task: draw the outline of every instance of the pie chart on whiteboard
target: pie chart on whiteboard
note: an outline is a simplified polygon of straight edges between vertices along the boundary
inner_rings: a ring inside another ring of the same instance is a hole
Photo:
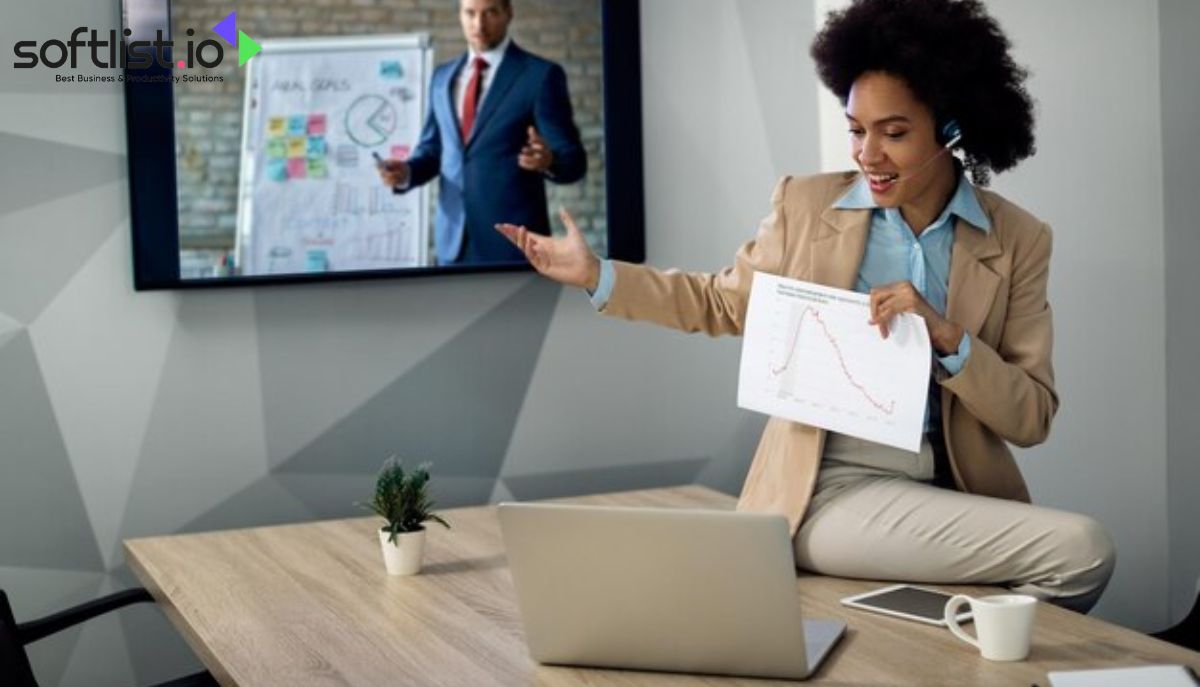
[[[345,117],[345,129],[349,138],[360,146],[371,147],[384,144],[396,129],[397,123],[397,113],[393,105],[381,95],[363,95],[356,99],[347,110]]]

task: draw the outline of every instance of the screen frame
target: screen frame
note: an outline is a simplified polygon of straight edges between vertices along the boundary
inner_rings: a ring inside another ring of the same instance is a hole
[[[181,279],[174,118],[174,94],[170,69],[154,64],[142,69],[124,69],[124,88],[134,288],[138,291],[192,289],[386,279],[484,273],[531,271],[529,264],[520,263],[462,265],[373,270]],[[601,3],[604,107],[605,188],[608,258],[631,262],[645,261],[645,229],[639,1],[635,0],[597,0]],[[137,32],[162,30],[165,37],[170,35],[169,0],[121,0],[122,28],[136,28]]]

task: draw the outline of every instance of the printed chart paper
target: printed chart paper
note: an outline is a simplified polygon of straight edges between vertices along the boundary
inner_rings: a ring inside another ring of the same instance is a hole
[[[738,405],[744,408],[915,452],[920,450],[932,360],[931,346],[924,320],[918,315],[904,314],[892,321],[887,340],[871,325],[868,295],[756,272],[752,286],[743,340],[738,389]]]

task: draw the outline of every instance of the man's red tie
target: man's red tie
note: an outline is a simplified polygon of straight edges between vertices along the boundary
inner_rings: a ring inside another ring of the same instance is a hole
[[[464,142],[468,139],[475,122],[480,93],[482,89],[483,74],[489,65],[487,61],[481,57],[476,57],[472,62],[474,69],[467,87],[461,122],[461,135]]]

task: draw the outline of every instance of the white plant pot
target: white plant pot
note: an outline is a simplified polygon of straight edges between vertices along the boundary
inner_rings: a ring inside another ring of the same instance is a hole
[[[389,541],[390,534],[385,528],[379,531],[380,542],[387,571],[389,575],[410,575],[417,574],[420,570],[422,563],[426,532],[424,529],[414,532],[401,533],[397,534],[394,543]]]

